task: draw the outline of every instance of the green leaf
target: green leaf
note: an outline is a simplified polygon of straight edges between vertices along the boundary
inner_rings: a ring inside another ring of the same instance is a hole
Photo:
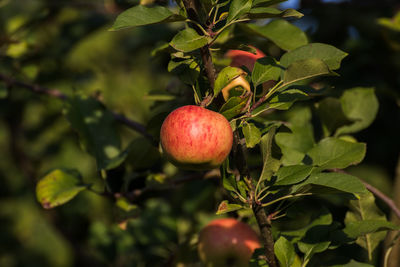
[[[238,204],[230,204],[226,199],[219,204],[218,209],[216,213],[218,215],[223,214],[234,211],[239,210],[243,208],[243,206]]]
[[[67,100],[64,112],[71,125],[79,134],[81,143],[84,149],[96,158],[97,166],[98,170],[115,168],[123,162],[128,154],[127,151],[122,151],[120,139],[116,129],[115,120],[113,114],[109,111],[99,102],[95,99],[77,95]]]
[[[63,204],[67,202],[76,196],[80,192],[86,189],[89,185],[84,185],[80,176],[75,170],[66,170],[56,169],[45,176],[37,183],[36,188],[36,193],[37,199],[45,209],[49,209]]]
[[[290,166],[285,166],[280,168],[276,174],[277,178],[275,185],[286,185],[295,184],[301,182],[308,177],[311,173],[313,169],[313,167],[312,166],[302,165],[292,165]]]
[[[239,68],[233,67],[228,66],[228,67],[223,68],[219,73],[215,81],[214,88],[214,94],[215,96],[219,94],[223,88],[224,88],[235,78],[242,74],[243,74],[243,70]]]
[[[200,72],[200,67],[197,62],[190,58],[188,59],[172,58],[169,62],[168,67],[168,71],[178,76],[182,81],[183,82],[190,85],[194,85],[196,82],[199,76]]]
[[[243,133],[246,141],[246,145],[248,148],[252,148],[260,142],[261,138],[261,133],[259,129],[252,123],[245,123],[243,127],[242,128]]]
[[[348,263],[337,265],[331,265],[328,267],[374,267],[374,266],[369,264],[356,261],[352,259],[352,261],[351,259]]]
[[[263,27],[255,24],[248,24],[241,26],[249,31],[261,37],[269,39],[273,42],[279,47],[284,50],[289,51],[302,46],[307,45],[308,41],[307,37],[303,31],[285,20],[274,20]],[[285,65],[286,68],[288,65]]]
[[[227,102],[221,107],[220,112],[223,116],[225,116],[227,120],[229,120],[238,115],[244,107],[246,105],[247,99],[245,98],[243,99],[239,97],[230,97]]]
[[[366,152],[366,145],[363,143],[356,143],[345,141],[340,139],[334,138],[329,137],[322,140],[306,154],[312,159],[312,163],[314,166],[318,166],[322,169],[345,168],[351,165],[354,165],[360,163],[364,157]]]
[[[203,35],[199,35],[194,29],[190,28],[186,28],[175,35],[171,41],[170,44],[173,48],[179,51],[185,52],[189,52],[195,50],[204,46],[208,43],[208,39],[207,36]]]
[[[295,257],[295,253],[293,245],[284,237],[280,236],[278,240],[275,242],[274,247],[274,251],[277,258],[279,262],[281,267],[291,267],[293,262],[294,262]]]
[[[347,90],[346,90],[342,96],[341,95],[340,101],[342,106],[343,112],[348,119],[353,122],[352,124],[343,126],[336,130],[335,136],[351,133],[357,132],[366,128],[373,122],[378,112],[379,104],[374,92],[374,88],[366,88],[359,87]]]
[[[282,88],[290,84],[298,82],[304,80],[320,76],[327,75],[334,75],[329,69],[325,63],[319,59],[315,58],[309,58],[311,59],[300,60],[290,64],[287,68],[283,73],[283,81]]]
[[[399,230],[400,226],[398,226],[388,221],[382,220],[363,220],[361,221],[352,221],[347,223],[345,228],[342,230],[351,238],[355,238],[373,233],[382,231],[395,230]]]
[[[305,254],[304,259],[304,261],[306,261],[312,258],[313,255],[317,253],[320,253],[328,249],[330,244],[330,241],[321,241],[323,242],[315,243],[310,243],[312,244],[302,242],[298,242],[298,246],[299,250]]]
[[[254,68],[252,72],[252,81],[255,87],[256,87],[261,84],[270,80],[278,80],[280,75],[281,69],[275,59],[271,57],[263,57],[265,58],[258,59],[255,63]]]
[[[235,175],[231,173],[228,172],[229,162],[228,164],[229,159],[227,159],[222,165],[220,168],[220,173],[221,171],[223,185],[226,190],[231,191],[235,191],[236,189],[236,182]]]
[[[262,152],[263,158],[263,168],[259,178],[259,180],[263,181],[264,180],[269,180],[275,172],[279,170],[280,164],[280,160],[278,160],[272,157],[272,152],[271,154],[273,140],[277,128],[278,127],[274,126],[268,131],[268,133],[262,136],[261,141],[260,148]]]
[[[129,212],[137,210],[139,207],[136,205],[129,202],[129,200],[124,197],[119,197],[116,202],[115,205],[125,212]]]
[[[128,28],[133,27],[147,25],[170,22],[179,21],[184,21],[186,18],[180,15],[175,14],[165,7],[161,6],[148,7],[143,5],[137,5],[121,13],[117,18],[112,26],[111,30],[119,30]]]
[[[367,250],[370,261],[374,252],[377,248],[379,244],[385,237],[387,233],[380,231],[383,230],[392,229],[394,226],[387,222],[386,217],[382,211],[375,205],[375,198],[373,194],[367,191],[365,194],[361,194],[357,200],[350,200],[350,211],[346,213],[345,222],[346,226],[343,231],[350,237],[357,238],[356,243]]]
[[[292,132],[291,133],[285,132],[281,132],[277,133],[275,139],[277,144],[280,148],[283,154],[282,161],[283,165],[293,165],[300,164],[308,151],[314,146],[313,127],[311,123],[311,110],[307,107],[297,107],[289,110],[288,113],[290,117],[289,122],[289,127]]]
[[[282,231],[281,234],[289,238],[292,242],[298,242],[306,236],[307,232],[318,227],[330,227],[333,221],[331,212],[327,208],[316,203],[316,205],[311,205],[303,203],[298,203],[293,206],[287,210],[287,214],[288,218],[294,221],[295,229],[297,230],[290,230]],[[298,225],[300,221],[302,224]],[[300,226],[305,225],[302,227]]]
[[[254,7],[266,7],[270,6],[283,2],[288,1],[286,0],[253,0],[252,5]]]
[[[392,17],[394,18],[380,18],[377,20],[378,24],[388,29],[395,31],[400,32],[400,12],[398,12]]]
[[[308,99],[308,94],[301,90],[297,89],[289,89],[282,92],[279,92],[268,101],[269,105],[269,108],[271,108],[279,110],[286,110],[290,108],[296,101],[299,101]]]
[[[329,136],[338,128],[343,125],[350,123],[350,122],[343,113],[340,100],[332,97],[326,97],[316,105],[316,110],[319,117],[321,121],[324,134],[325,138]]]
[[[5,98],[8,96],[8,89],[5,83],[4,83],[0,81],[0,99]]]
[[[333,46],[320,43],[310,43],[310,44],[303,46],[297,48],[291,51],[286,53],[281,57],[280,62],[282,66],[287,67],[291,64],[295,62],[300,60],[304,60],[312,58],[316,58],[321,60],[328,66],[330,70],[335,70],[340,68],[340,64],[343,58],[347,56],[348,54],[338,49]]]
[[[341,173],[337,173],[331,172],[333,173],[319,173],[313,174],[307,179],[303,182],[293,187],[294,191],[295,190],[302,187],[306,185],[316,185],[321,186],[348,193],[355,194],[362,194],[367,192],[365,187],[361,181],[356,177],[347,174]]]
[[[252,4],[252,0],[232,0],[231,5],[230,3],[229,11],[227,19],[227,24],[235,19],[236,19],[245,14],[251,9]]]
[[[294,9],[288,8],[290,9],[282,10],[284,11],[275,8],[269,7],[254,7],[249,11],[248,16],[251,19],[256,19],[271,18],[278,17],[285,18],[289,17],[300,18],[304,16],[303,14]]]

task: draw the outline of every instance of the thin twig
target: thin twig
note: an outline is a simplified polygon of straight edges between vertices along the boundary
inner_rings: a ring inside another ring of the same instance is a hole
[[[68,99],[67,95],[56,89],[52,89],[35,84],[20,81],[15,79],[11,77],[0,73],[0,80],[6,83],[7,87],[21,87],[29,90],[35,93],[41,94],[56,98],[64,101]],[[116,120],[133,130],[139,133],[150,140],[154,145],[159,145],[150,134],[146,130],[145,126],[135,121],[129,119],[123,115],[112,111],[111,112]]]
[[[282,81],[280,81],[272,88],[262,97],[250,108],[249,113],[250,113],[258,107],[268,99],[279,87],[282,83]]]

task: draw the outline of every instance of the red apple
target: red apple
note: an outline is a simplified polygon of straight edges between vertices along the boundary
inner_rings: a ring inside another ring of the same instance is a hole
[[[203,228],[199,235],[198,251],[200,260],[210,267],[238,266],[244,267],[249,265],[249,261],[255,249],[260,247],[258,236],[254,230],[249,225],[232,218],[215,219]]]
[[[232,60],[230,66],[235,67],[239,67],[244,66],[251,71],[253,70],[254,66],[255,63],[257,59],[262,58],[266,56],[262,51],[254,47],[251,47],[256,50],[256,54],[249,52],[241,50],[230,50],[224,55],[227,57],[231,59]]]
[[[163,150],[170,162],[180,168],[198,170],[215,168],[221,164],[229,154],[232,146],[233,138],[233,134],[230,124],[224,116],[216,112],[198,106],[188,105],[179,108],[170,113],[164,121],[161,128],[160,137]]]

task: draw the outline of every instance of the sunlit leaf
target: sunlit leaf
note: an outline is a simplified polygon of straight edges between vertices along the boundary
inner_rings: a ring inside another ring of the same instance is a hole
[[[63,204],[74,198],[78,193],[86,189],[88,185],[84,185],[80,176],[76,171],[56,169],[45,176],[37,183],[36,188],[36,195],[38,200],[45,209],[49,209]]]
[[[283,11],[275,8],[269,7],[253,7],[249,12],[248,17],[251,19],[256,19],[269,18],[278,17],[285,18],[289,17],[300,18],[304,16],[303,14],[296,10],[291,8],[284,10]]]
[[[208,39],[207,36],[203,35],[199,35],[194,29],[190,28],[186,28],[175,35],[171,41],[170,44],[172,47],[179,51],[185,52],[189,52],[195,50],[204,46],[208,43]]]
[[[313,174],[307,179],[303,182],[295,186],[294,190],[301,188],[307,185],[315,185],[333,189],[332,193],[338,190],[343,192],[355,194],[362,194],[367,192],[365,187],[361,181],[358,178],[348,174],[331,172],[332,173],[319,173]],[[324,191],[325,193],[329,192]]]
[[[291,63],[283,73],[283,86],[294,83],[304,80],[321,76],[326,75],[335,75],[329,69],[328,67],[322,60],[314,58],[310,58],[312,59],[301,60]]]
[[[214,90],[214,95],[218,95],[222,90],[224,88],[235,78],[244,73],[242,69],[235,67],[231,67],[229,66],[224,68],[219,72],[217,77],[215,81]]]
[[[257,35],[270,40],[276,44],[276,45],[284,50],[289,51],[302,46],[307,45],[308,41],[307,37],[303,31],[297,27],[285,20],[274,20],[267,24],[268,25],[261,26],[254,24],[247,24],[243,27],[252,33],[257,34]],[[283,65],[286,67],[289,65]]]
[[[277,178],[275,185],[288,185],[297,183],[302,181],[310,175],[313,168],[312,166],[304,165],[292,165],[290,166],[285,166],[280,168],[276,174]]]
[[[231,22],[232,20],[236,19],[245,14],[251,9],[252,4],[252,0],[232,0],[231,4],[230,5],[229,12],[227,18],[227,23]]]
[[[281,69],[275,59],[271,57],[266,57],[257,60],[254,65],[254,68],[252,72],[252,81],[255,87],[261,84],[270,80],[278,80],[280,75]]]
[[[326,138],[321,141],[307,153],[312,160],[312,164],[319,167],[323,169],[342,168],[357,164],[362,161],[365,155],[366,151],[366,145],[363,143],[358,143],[350,142],[335,138]]]
[[[245,123],[242,128],[243,134],[245,138],[247,147],[252,148],[260,142],[261,137],[261,133],[259,129],[252,123]]]
[[[181,21],[185,20],[185,17],[175,14],[166,7],[160,6],[149,7],[142,5],[137,5],[121,13],[117,18],[112,26],[111,30],[119,30],[132,27],[162,23],[168,22]]]
[[[282,66],[287,67],[294,62],[301,60],[311,59],[314,58],[322,60],[326,64],[330,70],[335,70],[340,68],[340,64],[343,58],[347,56],[348,54],[340,50],[333,46],[325,44],[319,43],[310,43],[310,44],[299,47],[293,50],[286,53],[281,57],[280,62]]]
[[[238,210],[243,208],[242,205],[229,203],[226,199],[219,204],[218,209],[216,213],[218,215],[234,211]]]
[[[294,262],[295,257],[295,253],[294,246],[284,237],[282,236],[275,242],[274,247],[274,251],[277,258],[279,262],[281,267],[291,267],[293,262]]]

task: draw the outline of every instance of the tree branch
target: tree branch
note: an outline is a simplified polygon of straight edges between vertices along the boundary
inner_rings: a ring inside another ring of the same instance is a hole
[[[28,83],[17,80],[9,76],[0,73],[0,80],[6,83],[7,87],[21,87],[29,90],[35,93],[41,94],[56,98],[64,101],[68,99],[67,95],[58,90],[48,88],[35,84]],[[158,144],[150,134],[146,130],[145,126],[135,121],[129,119],[123,115],[115,112],[111,111],[115,119],[126,126],[139,133],[151,141],[154,145],[158,146]]]
[[[270,267],[276,267],[278,266],[275,258],[274,249],[274,241],[272,235],[271,228],[271,224],[265,211],[263,207],[255,203],[254,204],[252,208],[256,218],[261,234],[263,238],[264,246],[264,254],[265,252],[267,262]]]

